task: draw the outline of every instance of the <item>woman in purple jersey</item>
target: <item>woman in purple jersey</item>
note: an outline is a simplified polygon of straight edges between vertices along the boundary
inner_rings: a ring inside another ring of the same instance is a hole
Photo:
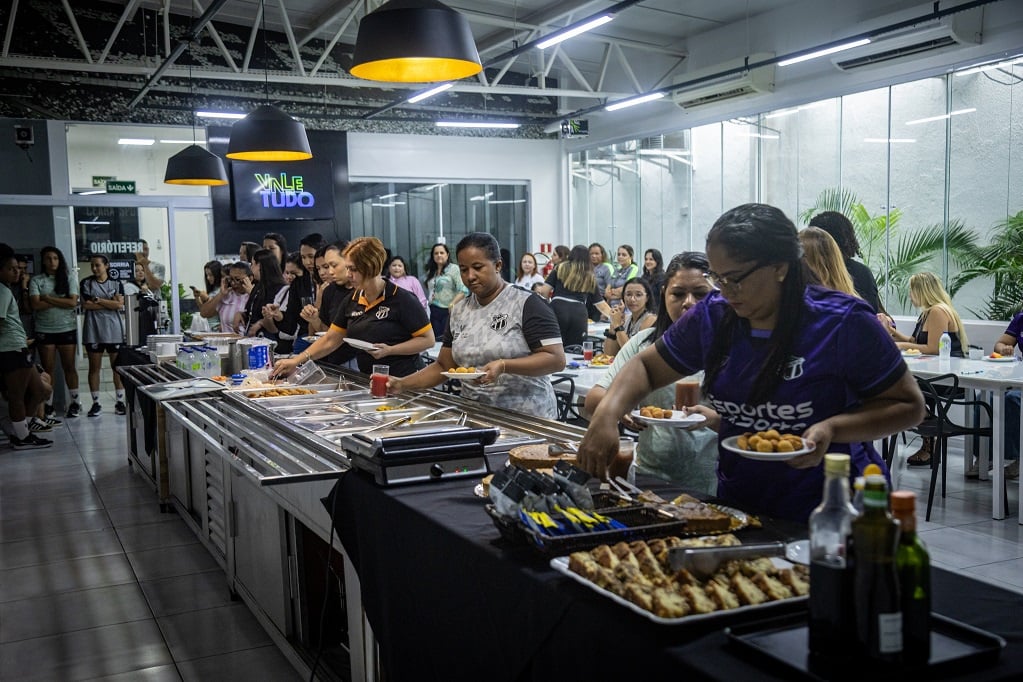
[[[918,424],[924,415],[923,397],[896,348],[865,303],[846,294],[808,285],[795,226],[779,209],[761,204],[746,204],[722,214],[708,234],[706,251],[712,269],[706,276],[719,288],[671,326],[656,344],[640,353],[621,370],[595,413],[580,449],[580,464],[592,473],[603,476],[618,447],[617,420],[652,390],[704,369],[703,394],[721,417],[719,438],[771,429],[802,436],[814,450],[789,461],[755,461],[721,448],[717,473],[719,497],[746,510],[777,517],[805,521],[821,499],[823,488],[822,456],[827,452],[850,452],[854,477],[870,462],[885,466],[870,441]]]

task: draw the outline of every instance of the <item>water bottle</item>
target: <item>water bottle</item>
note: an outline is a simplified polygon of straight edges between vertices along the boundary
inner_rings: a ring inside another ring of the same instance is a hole
[[[211,370],[212,364],[210,360],[209,349],[204,346],[199,346],[200,362],[200,376],[205,377],[212,376]]]
[[[951,353],[951,345],[952,345],[950,336],[947,331],[942,333],[939,342],[939,358],[943,360],[950,359]]]
[[[179,346],[178,350],[175,364],[177,368],[183,370],[187,369],[187,351],[185,346]]]

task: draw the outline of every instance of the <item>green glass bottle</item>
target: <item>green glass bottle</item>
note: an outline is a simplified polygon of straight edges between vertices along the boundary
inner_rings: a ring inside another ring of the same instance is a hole
[[[917,495],[908,491],[895,491],[890,495],[892,511],[900,526],[899,542],[896,554],[896,563],[899,581],[901,607],[903,618],[903,646],[902,659],[904,664],[913,666],[926,665],[930,657],[930,620],[931,602],[929,554],[916,532],[915,501]]]
[[[898,663],[902,648],[902,616],[900,608],[900,597],[895,557],[899,531],[898,525],[888,511],[887,483],[883,475],[866,476],[864,494],[864,513],[852,521],[853,545],[855,549],[854,580],[854,596],[857,640],[861,653],[871,659],[886,663]]]

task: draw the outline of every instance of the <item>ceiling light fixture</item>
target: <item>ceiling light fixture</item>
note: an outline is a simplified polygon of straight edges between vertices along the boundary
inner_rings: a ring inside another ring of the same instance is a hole
[[[196,111],[196,117],[219,119],[242,119],[247,115],[243,113],[229,112]]]
[[[409,103],[416,103],[434,96],[453,87],[453,83],[445,83],[415,95],[405,100]]]
[[[247,161],[295,161],[313,158],[305,128],[301,123],[278,108],[269,104],[269,53],[267,42],[265,0],[259,0],[262,16],[264,83],[266,104],[258,107],[232,126],[227,153],[228,158]]]
[[[191,129],[192,135],[192,144],[170,157],[167,162],[164,180],[165,184],[193,186],[219,186],[226,185],[228,181],[222,159],[198,145],[196,133],[197,119],[194,113],[195,109],[191,62],[189,62],[188,74],[189,86],[190,108],[193,112]],[[176,141],[167,140],[170,144]]]
[[[155,143],[155,139],[135,138],[121,138],[117,141],[119,145],[134,146],[150,146]]]
[[[539,49],[545,49],[554,45],[608,23],[614,19],[613,15],[606,14],[590,20],[586,20],[576,25],[567,27],[552,34],[535,45]]]
[[[954,75],[959,76],[963,76],[999,69],[1005,69],[1017,64],[1023,63],[1023,58],[1014,58],[1010,60],[1003,60],[986,64],[979,65],[967,68],[960,71],[956,71]]]
[[[865,138],[862,140],[866,143],[881,143],[892,144],[915,143],[917,139],[905,138]]]
[[[438,127],[465,128],[486,128],[509,129],[516,129],[520,127],[519,123],[501,122],[473,121],[439,121],[434,124]]]
[[[353,64],[349,71],[355,77],[373,81],[417,83],[456,80],[475,75],[481,71],[482,67],[469,23],[463,15],[436,0],[390,0],[376,10],[366,15],[360,23],[353,56]]]
[[[852,41],[838,45],[814,51],[788,59],[783,60],[778,62],[778,66],[786,66],[810,60],[840,52],[865,45],[871,43],[870,38],[864,38]]]
[[[605,111],[611,112],[663,98],[666,94],[663,92],[655,92],[649,94],[618,101],[605,107]]]
[[[915,125],[930,122],[948,119],[953,116],[961,115],[975,112],[977,108],[968,108],[966,109],[956,110],[946,114],[939,115],[912,120],[905,123],[905,125]]]

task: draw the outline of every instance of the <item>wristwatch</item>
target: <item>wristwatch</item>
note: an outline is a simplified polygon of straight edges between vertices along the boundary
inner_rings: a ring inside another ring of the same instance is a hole
[[[610,329],[608,329],[603,332],[604,337],[611,340],[615,339],[615,333]]]
[[[625,329],[624,325],[620,325],[617,327],[613,329],[614,333],[624,332],[626,330]]]

